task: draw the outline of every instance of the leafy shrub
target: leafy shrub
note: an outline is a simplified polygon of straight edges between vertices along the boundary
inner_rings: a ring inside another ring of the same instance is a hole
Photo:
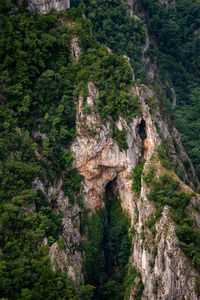
[[[152,181],[154,177],[155,169],[155,167],[154,166],[150,166],[150,167],[147,171],[145,175],[143,176],[143,180],[148,184],[150,184]]]
[[[128,145],[126,139],[126,135],[127,133],[125,129],[120,130],[117,128],[116,127],[113,131],[112,136],[114,140],[116,140],[120,151],[125,150],[129,149],[128,148]]]
[[[174,163],[170,162],[171,156],[170,158],[169,151],[167,149],[165,144],[163,143],[161,144],[157,147],[158,156],[163,167],[167,169],[168,170],[172,168],[173,164]]]
[[[132,185],[132,190],[138,194],[140,193],[141,187],[141,177],[145,161],[145,159],[142,159],[140,163],[135,167],[132,174],[131,173],[132,180],[133,178]]]
[[[58,244],[63,248],[63,244],[59,238],[62,231],[62,216],[54,211],[55,205],[54,199],[49,203],[44,191],[55,182],[55,178],[62,178],[65,192],[73,203],[75,193],[79,192],[81,179],[76,170],[71,169],[73,157],[69,147],[76,134],[75,127],[76,115],[73,96],[74,84],[74,73],[70,56],[69,43],[71,33],[67,26],[62,25],[59,19],[60,17],[55,11],[45,15],[30,15],[22,10],[18,13],[2,14],[4,8],[0,5],[1,14],[0,43],[1,100],[0,113],[1,118],[0,131],[1,164],[0,181],[0,200],[1,217],[0,224],[1,230],[0,235],[1,261],[2,271],[0,275],[0,293],[3,298],[14,299],[54,299],[66,298],[81,299],[91,299],[93,287],[80,285],[79,290],[67,275],[58,270],[53,271],[51,262],[48,256],[49,246],[58,239]],[[33,181],[36,188],[43,181],[43,191],[33,189]],[[43,245],[44,238],[48,239],[48,245]]]
[[[138,0],[137,2],[143,13],[148,16],[148,23],[149,33],[153,40],[156,40],[156,46],[151,44],[148,51],[148,54],[153,62],[156,63],[159,70],[159,76],[165,88],[166,95],[172,104],[173,98],[173,94],[175,93],[178,105],[175,108],[174,119],[181,135],[181,139],[194,166],[198,177],[200,177],[200,159],[198,146],[200,142],[199,137],[200,126],[198,121],[199,117],[200,100],[199,93],[199,42],[199,16],[200,4],[198,0],[177,0],[175,7],[172,2],[168,5],[154,0]]]
[[[130,295],[130,291],[133,287],[135,291],[134,296],[135,299],[140,300],[142,296],[144,288],[144,286],[141,279],[141,273],[137,271],[135,267],[134,267],[129,263],[127,266],[127,274],[126,274],[124,283],[125,287],[125,294],[124,299],[129,299]],[[140,279],[138,284],[136,286],[135,279],[138,278]]]

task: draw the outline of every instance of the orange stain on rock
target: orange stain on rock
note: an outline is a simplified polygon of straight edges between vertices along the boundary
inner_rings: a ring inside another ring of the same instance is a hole
[[[144,143],[145,147],[144,157],[146,157],[151,145],[150,140],[149,142],[148,138],[146,138]]]

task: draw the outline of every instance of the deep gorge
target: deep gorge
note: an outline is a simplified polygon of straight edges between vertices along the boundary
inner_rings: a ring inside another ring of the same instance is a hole
[[[118,193],[115,189],[115,179],[106,185],[104,198],[105,208],[94,214],[88,228],[89,234],[89,242],[97,249],[93,253],[94,257],[91,260],[91,265],[86,254],[91,255],[91,249],[86,249],[85,265],[87,265],[85,276],[87,284],[93,284],[96,288],[94,292],[94,299],[123,299],[124,297],[126,287],[125,284],[125,279],[128,274],[128,261],[131,251],[131,241],[129,229],[130,225],[130,220],[123,212],[121,207],[120,200]],[[102,226],[97,227],[98,222],[100,222]],[[97,242],[96,236],[100,237]],[[88,276],[87,272],[92,275]],[[95,240],[91,239],[95,236]],[[95,268],[93,263],[93,262],[95,263]]]
[[[200,203],[198,175],[199,171],[199,69],[199,19],[200,5],[197,0],[140,0],[91,0],[26,1],[0,0],[0,231],[0,298],[7,300],[92,300],[172,300],[200,300]],[[175,128],[176,123],[181,133]]]

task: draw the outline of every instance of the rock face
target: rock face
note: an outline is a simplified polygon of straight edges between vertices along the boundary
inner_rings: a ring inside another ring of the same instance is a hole
[[[179,241],[176,235],[174,223],[170,217],[169,207],[165,206],[161,217],[155,225],[156,233],[154,237],[149,230],[144,228],[144,225],[151,213],[155,213],[155,208],[151,201],[148,200],[147,195],[149,192],[149,188],[142,179],[141,197],[137,201],[138,221],[133,225],[137,232],[134,241],[134,251],[131,259],[133,263],[141,273],[143,281],[145,286],[142,299],[191,299],[196,300],[200,298],[195,291],[196,279],[198,275],[197,271],[192,268],[188,260],[182,251],[179,246]],[[145,174],[152,162],[147,160],[143,171]],[[182,183],[184,191],[193,192],[190,188]],[[145,236],[144,240],[141,239],[141,233],[144,232]],[[153,164],[159,170],[160,166]],[[199,203],[199,198],[197,194],[196,198]],[[156,249],[156,254],[152,252],[155,252],[151,249]]]
[[[58,11],[61,10],[69,9],[70,7],[70,0],[29,0],[28,3],[28,10],[33,13],[37,12],[37,13],[41,14],[45,14],[51,10],[52,9],[54,9]]]
[[[73,58],[74,61],[75,59],[75,61],[79,59],[79,54],[80,56],[81,49],[78,44],[78,38],[77,36],[73,36],[71,39],[70,44],[70,48],[71,54]]]
[[[77,105],[77,131],[79,135],[72,145],[72,149],[75,155],[74,166],[78,169],[80,174],[84,176],[84,187],[86,194],[85,201],[87,205],[94,210],[95,210],[105,205],[102,200],[105,188],[108,183],[117,177],[118,174],[122,174],[125,178],[138,162],[141,155],[141,150],[142,143],[139,137],[138,128],[141,118],[134,118],[128,127],[126,121],[121,118],[116,125],[118,129],[127,128],[127,137],[129,148],[127,152],[120,152],[117,144],[113,139],[111,135],[113,125],[111,118],[104,124],[102,124],[100,115],[95,110],[95,102],[98,96],[98,92],[93,84],[89,82],[88,86],[89,92],[89,96],[86,101],[87,105],[90,105],[93,110],[88,115],[83,114],[83,100],[82,96],[79,97]],[[92,135],[91,136],[91,132],[96,134]]]
[[[133,193],[131,189],[132,180],[130,175],[135,166],[141,161],[143,156],[146,160],[143,172],[145,173],[153,162],[158,177],[162,172],[162,167],[159,160],[153,161],[153,156],[156,156],[156,150],[163,140],[167,139],[171,141],[170,146],[173,160],[185,174],[184,180],[189,182],[191,186],[194,186],[196,178],[192,167],[188,176],[183,163],[183,159],[188,161],[188,157],[183,150],[177,130],[163,119],[158,110],[152,115],[148,104],[149,99],[153,99],[155,94],[144,85],[132,88],[132,93],[133,97],[139,96],[142,110],[142,117],[133,118],[128,124],[125,119],[121,118],[114,124],[112,119],[108,118],[107,122],[103,124],[95,106],[99,92],[91,81],[88,85],[89,95],[84,103],[82,95],[80,95],[76,103],[77,115],[77,120],[76,127],[78,134],[72,145],[72,150],[74,153],[74,166],[84,178],[83,183],[85,194],[84,201],[87,207],[91,208],[93,211],[104,206],[103,198],[107,184],[114,181],[114,189],[119,191],[122,207],[129,215],[136,232],[133,240],[134,248],[130,261],[141,274],[144,287],[142,299],[148,300],[159,299],[186,299],[197,300],[198,296],[195,290],[195,278],[199,275],[190,265],[186,257],[180,248],[178,239],[175,232],[175,225],[169,215],[169,208],[165,206],[162,216],[155,225],[156,233],[155,237],[152,236],[148,228],[144,229],[144,224],[150,214],[156,211],[154,205],[147,197],[149,189],[143,180],[141,180],[141,193],[140,197]],[[112,129],[114,125],[120,130],[124,128],[127,133],[126,137],[128,146],[127,150],[120,151],[116,142],[112,137]],[[140,133],[141,123],[146,133],[146,138],[143,140]],[[174,145],[175,140],[179,147],[179,155],[177,155]],[[192,190],[182,182],[181,185],[188,191]],[[145,231],[145,240],[141,239],[141,231]],[[157,249],[156,255],[152,252],[156,244]],[[134,299],[133,290],[130,295],[130,299]],[[162,139],[158,132],[157,126],[162,134]],[[87,107],[91,108],[86,113]],[[145,151],[141,150],[145,147]]]

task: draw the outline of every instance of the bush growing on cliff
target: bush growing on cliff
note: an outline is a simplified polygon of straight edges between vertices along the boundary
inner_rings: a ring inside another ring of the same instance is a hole
[[[128,148],[128,145],[126,139],[126,130],[124,128],[121,130],[120,130],[117,128],[116,127],[113,131],[112,135],[114,140],[116,140],[119,147],[119,149],[120,151],[125,150],[129,149]]]
[[[99,44],[95,44],[88,49],[83,45],[84,54],[76,65],[74,70],[77,70],[77,76],[75,82],[78,87],[83,90],[87,85],[89,81],[92,81],[99,90],[99,96],[96,102],[97,107],[103,119],[106,120],[109,115],[116,121],[119,117],[121,115],[128,119],[137,115],[140,113],[140,108],[138,100],[133,98],[130,94],[130,90],[132,85],[132,72],[125,58],[117,56],[108,52],[107,49]]]
[[[145,159],[143,158],[139,164],[135,167],[132,174],[131,175],[132,180],[133,178],[132,185],[132,190],[138,194],[140,193],[141,189],[141,179],[143,168],[145,163]]]

